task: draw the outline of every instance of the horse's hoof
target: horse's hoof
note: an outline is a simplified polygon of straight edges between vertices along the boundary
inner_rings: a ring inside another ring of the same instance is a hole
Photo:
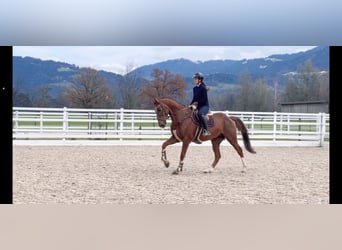
[[[164,164],[166,168],[168,168],[170,164],[170,162],[168,161],[164,161]]]
[[[213,169],[207,169],[202,172],[204,173],[212,173]]]
[[[171,173],[174,175],[178,175],[179,173],[179,171],[177,170],[175,170]]]

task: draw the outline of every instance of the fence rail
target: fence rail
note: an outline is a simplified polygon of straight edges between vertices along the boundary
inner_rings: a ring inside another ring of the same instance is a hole
[[[159,128],[154,111],[150,110],[103,109],[82,109],[60,108],[31,108],[13,107],[13,139],[16,144],[21,141],[34,140],[39,140],[80,141],[88,140],[108,141],[121,143],[129,141],[134,141],[142,145],[152,141],[163,141],[171,136],[169,125],[163,129]],[[253,144],[264,145],[309,146],[322,146],[329,141],[330,118],[329,114],[323,113],[312,114],[304,113],[255,112],[220,111],[227,115],[238,116],[243,120],[249,130],[250,137]],[[240,133],[238,135],[239,140],[241,140]]]

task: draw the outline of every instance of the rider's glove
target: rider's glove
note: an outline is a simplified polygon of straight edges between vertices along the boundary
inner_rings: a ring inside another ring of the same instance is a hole
[[[188,107],[195,111],[197,108],[197,106],[193,104],[192,104]]]

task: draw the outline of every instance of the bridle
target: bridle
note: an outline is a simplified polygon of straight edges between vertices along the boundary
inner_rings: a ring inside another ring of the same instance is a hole
[[[174,115],[172,112],[167,106],[160,103],[155,108],[156,113],[158,122],[163,121],[161,122],[166,122],[166,121],[171,115],[171,118],[175,119],[177,113],[189,108],[188,107],[181,110],[178,110]],[[185,120],[191,118],[192,111],[190,114],[186,115],[179,121],[174,120],[176,126],[178,126]]]
[[[155,108],[157,116],[157,118],[158,122],[162,121],[164,122],[168,119],[170,115],[169,114],[170,112],[167,107],[166,109],[168,110],[166,112],[165,109],[164,105],[160,104],[158,104]]]

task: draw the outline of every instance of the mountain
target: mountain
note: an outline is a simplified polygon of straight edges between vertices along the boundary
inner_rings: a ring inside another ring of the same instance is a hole
[[[77,66],[59,62],[51,61],[52,60],[44,61],[29,57],[21,57],[13,56],[13,84],[16,84],[18,82],[23,82],[22,87],[27,91],[35,88],[40,85],[45,84],[54,84],[58,83],[69,82],[71,78],[79,69]]]
[[[201,72],[208,75],[219,73],[222,73],[234,75],[238,75],[244,72],[249,72],[250,74],[259,76],[271,74],[272,75],[278,75],[292,71],[296,71],[299,64],[303,64],[310,59],[314,67],[324,70],[329,70],[329,47],[325,46],[319,46],[305,52],[301,52],[292,54],[288,54],[272,55],[266,58],[235,60],[212,60],[203,62],[199,61],[195,62],[185,59],[176,59],[149,65],[143,66],[135,70],[134,73],[136,73],[142,77],[149,78],[153,68],[167,69],[171,72],[185,76],[190,75],[196,72]]]
[[[272,87],[276,80],[281,87],[285,82],[285,74],[296,71],[299,65],[304,65],[307,60],[311,60],[313,67],[323,71],[329,71],[329,46],[319,46],[307,51],[290,54],[280,54],[274,55],[264,58],[237,60],[219,60],[199,61],[195,62],[184,58],[169,60],[139,67],[128,74],[133,74],[140,79],[146,79],[150,80],[153,69],[158,68],[163,70],[167,69],[174,74],[180,74],[188,84],[188,90],[192,88],[192,75],[196,72],[202,72],[205,76],[205,80],[210,87],[219,91],[223,89],[234,87],[238,84],[240,75],[247,72],[253,80],[262,79]],[[46,61],[30,57],[23,57],[13,56],[13,84],[15,85],[22,82],[21,87],[24,91],[30,92],[36,90],[39,86],[48,85],[52,87],[52,94],[56,93],[71,82],[72,78],[77,74],[80,69],[78,66],[62,62]],[[100,74],[107,79],[107,83],[113,87],[122,81],[123,77],[122,75],[104,71],[100,71]]]
[[[35,58],[29,57],[25,57],[13,56],[13,86],[20,84],[20,88],[25,92],[32,92],[41,86],[48,85],[52,88],[52,95],[55,94],[64,87],[70,84],[74,76],[78,74],[78,73],[81,68],[75,65],[62,62],[57,62],[50,60],[43,60]],[[113,73],[104,71],[100,71],[100,74],[107,79],[108,84],[113,87],[122,80],[123,76]]]
[[[304,65],[307,60],[311,60],[313,67],[323,71],[329,71],[329,47],[325,46],[319,46],[305,52],[301,52],[292,54],[286,54],[272,55],[265,58],[237,60],[213,60],[202,62],[194,62],[190,60],[184,59],[169,60],[167,61],[141,67],[135,70],[131,73],[147,79],[151,79],[151,73],[154,68],[167,69],[173,73],[182,75],[188,81],[195,72],[202,72],[205,76],[206,81],[215,84],[218,82],[225,83],[231,83],[236,84],[238,80],[238,76],[244,73],[248,73],[252,79],[263,79],[273,85],[273,81],[276,77],[282,79],[282,76],[287,73],[296,71],[299,65]]]

